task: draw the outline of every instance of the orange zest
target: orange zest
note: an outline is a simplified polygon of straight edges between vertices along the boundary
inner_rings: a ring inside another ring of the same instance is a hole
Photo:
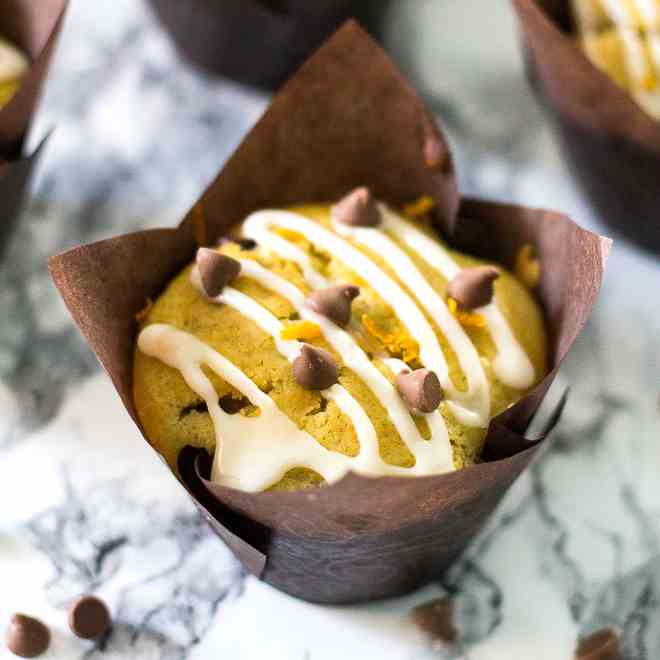
[[[407,218],[415,219],[426,215],[434,208],[435,203],[431,197],[427,195],[423,195],[409,204],[404,205],[403,209],[403,213]]]
[[[472,327],[481,328],[486,326],[486,318],[481,314],[462,309],[455,299],[448,297],[447,302],[447,306],[450,312],[458,321],[463,327]]]
[[[515,262],[515,275],[522,283],[530,289],[532,289],[538,285],[540,279],[541,269],[540,261],[536,255],[534,248],[531,244],[524,244],[518,251]]]
[[[378,340],[392,355],[399,356],[406,362],[410,362],[416,359],[419,354],[419,348],[417,343],[405,333],[401,332],[395,333],[390,333],[382,330],[375,321],[366,315],[362,315],[361,320],[364,327],[370,335]]]
[[[281,329],[280,334],[281,339],[287,340],[310,339],[322,336],[321,329],[319,325],[310,321],[304,320],[302,321],[296,322]]]

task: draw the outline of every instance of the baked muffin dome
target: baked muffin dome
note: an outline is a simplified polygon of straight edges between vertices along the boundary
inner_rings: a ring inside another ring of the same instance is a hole
[[[572,0],[574,16],[582,48],[591,61],[621,87],[627,90],[642,108],[652,116],[660,119],[660,0]]]
[[[174,470],[180,450],[187,445],[203,447],[215,455],[213,480],[244,490],[299,489],[337,480],[349,470],[373,476],[436,474],[467,466],[477,461],[490,419],[518,400],[547,373],[547,343],[541,311],[526,287],[506,270],[449,250],[438,238],[418,203],[405,216],[375,202],[365,189],[359,189],[336,205],[305,205],[286,211],[260,211],[249,216],[240,228],[241,239],[223,241],[214,251],[202,251],[143,313],[134,362],[134,400],[145,434]]]

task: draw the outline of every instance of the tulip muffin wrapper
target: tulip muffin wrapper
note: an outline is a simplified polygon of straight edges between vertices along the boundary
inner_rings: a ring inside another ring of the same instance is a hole
[[[3,0],[0,10],[0,34],[26,53],[30,60],[30,67],[13,98],[0,111],[0,198],[2,202],[0,209],[0,251],[4,247],[21,211],[36,165],[48,139],[44,138],[36,150],[29,154],[24,153],[25,140],[37,110],[62,26],[69,0],[50,0],[46,2],[35,2],[31,0]]]
[[[550,119],[565,159],[574,176],[601,217],[623,234],[651,250],[660,251],[660,122],[643,111],[628,92],[621,88],[591,62],[582,51],[571,29],[570,0],[512,0],[520,25],[523,53],[529,82]]]
[[[460,200],[449,146],[418,96],[383,52],[352,20],[343,26],[275,97],[270,107],[178,228],[136,232],[72,250],[48,261],[52,277],[80,329],[111,378],[129,414],[140,428],[132,392],[133,357],[137,330],[136,314],[192,259],[198,245],[209,245],[228,234],[252,211],[266,207],[282,207],[307,200],[337,200],[356,185],[368,185],[376,197],[396,206],[428,194],[434,199],[437,227],[456,248],[512,267],[520,246],[531,243],[539,253],[542,273],[537,293],[545,309],[550,341],[551,371],[528,396],[490,422],[482,463],[444,475],[411,478],[346,476],[338,483],[310,491],[246,493],[207,482],[210,457],[190,447],[179,455],[179,478],[205,517],[250,573],[289,593],[315,602],[350,603],[404,593],[441,574],[473,538],[508,488],[532,459],[542,437],[530,441],[523,436],[566,353],[586,321],[601,284],[609,240],[583,230],[562,214],[474,200]],[[559,417],[560,410],[549,421],[543,437]]]

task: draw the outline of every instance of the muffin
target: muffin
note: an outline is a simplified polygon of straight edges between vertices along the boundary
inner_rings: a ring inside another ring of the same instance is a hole
[[[547,341],[541,309],[525,284],[503,267],[449,249],[431,227],[428,198],[399,212],[375,200],[367,188],[358,188],[333,205],[317,204],[254,212],[243,221],[238,239],[225,240],[215,249],[200,248],[195,261],[180,272],[142,315],[134,356],[134,402],[146,437],[176,471],[178,454],[187,445],[202,447],[215,456],[212,477],[216,483],[248,491],[302,489],[336,481],[350,470],[367,476],[419,476],[441,474],[477,463],[490,420],[524,396],[547,374]]]
[[[660,0],[572,0],[574,17],[580,43],[587,57],[621,87],[628,91],[641,107],[653,117],[660,118]]]
[[[30,66],[28,57],[20,50],[8,41],[0,36],[0,109],[10,102],[16,93],[28,71]]]

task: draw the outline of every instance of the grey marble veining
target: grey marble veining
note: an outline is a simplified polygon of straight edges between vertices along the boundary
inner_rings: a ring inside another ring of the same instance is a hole
[[[517,482],[485,530],[441,582],[402,599],[351,608],[317,607],[293,600],[249,578],[198,517],[184,493],[137,434],[91,354],[77,334],[45,271],[45,257],[62,249],[137,228],[174,224],[191,205],[266,106],[266,95],[229,82],[205,79],[181,64],[143,5],[133,0],[74,1],[32,143],[56,126],[40,168],[34,198],[0,266],[0,579],[0,627],[14,609],[23,609],[43,618],[55,631],[49,658],[260,658],[321,660],[338,657],[420,660],[427,658],[570,660],[577,636],[612,624],[624,633],[626,660],[654,660],[660,656],[660,446],[660,349],[660,313],[651,298],[660,270],[657,260],[619,241],[610,260],[605,290],[591,322],[563,368],[557,393],[569,382],[573,388],[564,419],[540,459]],[[588,210],[563,169],[540,113],[525,86],[516,49],[514,25],[505,0],[492,0],[486,20],[480,0],[401,0],[391,6],[385,38],[391,50],[448,125],[465,193],[561,209],[589,228],[608,233]],[[454,596],[462,645],[452,654],[433,647],[412,625],[407,614],[413,605],[445,592]],[[65,603],[83,591],[95,591],[108,601],[117,620],[112,634],[97,644],[77,641],[66,632]],[[0,646],[0,660],[11,656]]]

